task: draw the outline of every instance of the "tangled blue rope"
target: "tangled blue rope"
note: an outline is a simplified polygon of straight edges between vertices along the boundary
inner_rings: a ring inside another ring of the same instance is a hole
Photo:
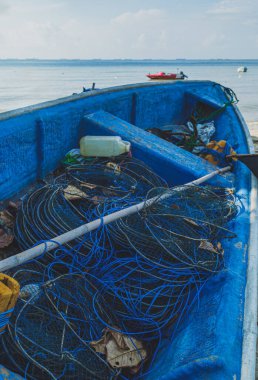
[[[1,335],[5,332],[5,328],[6,328],[10,321],[11,316],[14,309],[15,308],[12,308],[4,312],[0,313],[0,335]]]

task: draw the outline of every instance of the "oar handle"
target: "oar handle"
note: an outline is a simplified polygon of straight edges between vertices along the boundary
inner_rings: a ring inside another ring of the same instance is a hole
[[[237,154],[227,155],[226,158],[240,158],[251,157],[258,158],[258,154],[256,153],[254,154]]]

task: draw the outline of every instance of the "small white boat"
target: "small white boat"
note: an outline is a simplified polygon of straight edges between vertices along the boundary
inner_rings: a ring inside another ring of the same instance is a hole
[[[247,72],[248,68],[246,66],[242,66],[237,69],[237,70],[239,73],[243,72]]]

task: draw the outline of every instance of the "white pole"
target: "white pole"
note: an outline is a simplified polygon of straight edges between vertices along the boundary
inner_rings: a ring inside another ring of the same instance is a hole
[[[39,256],[44,253],[52,250],[56,248],[60,245],[62,245],[98,228],[102,224],[106,225],[116,220],[140,211],[143,207],[147,207],[157,201],[168,198],[171,194],[171,190],[169,190],[161,196],[157,196],[148,200],[132,206],[123,209],[83,225],[73,230],[69,231],[50,240],[40,244],[20,253],[6,259],[0,261],[0,273],[22,264]],[[226,168],[219,169],[191,182],[187,183],[187,186],[198,185],[206,181],[219,174],[221,174],[231,170],[231,166],[224,167]],[[176,191],[180,190],[180,186],[178,186]]]

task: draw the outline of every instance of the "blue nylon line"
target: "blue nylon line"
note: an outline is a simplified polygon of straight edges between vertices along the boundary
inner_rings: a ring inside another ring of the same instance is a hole
[[[12,313],[14,309],[15,308],[12,308],[8,310],[7,311],[0,314],[0,329],[3,329],[9,324]],[[4,334],[5,330],[4,330],[0,332],[0,335]]]
[[[80,223],[84,223],[83,217],[88,220],[100,218],[100,224],[98,228],[66,246],[59,245],[51,254],[51,262],[47,261],[46,249],[40,257],[25,265],[32,266],[42,263],[44,269],[37,272],[37,276],[25,266],[24,272],[30,273],[30,281],[41,285],[40,290],[39,303],[50,299],[60,311],[59,315],[54,309],[44,311],[47,317],[46,329],[50,328],[53,321],[62,317],[68,325],[72,325],[76,332],[86,344],[101,338],[103,329],[108,328],[124,333],[131,338],[135,337],[150,345],[155,344],[150,360],[153,364],[164,337],[173,339],[181,322],[194,303],[199,303],[201,291],[212,274],[191,264],[198,259],[198,243],[191,243],[191,263],[176,260],[176,254],[182,251],[172,252],[171,245],[165,246],[168,237],[160,228],[154,229],[163,218],[156,212],[138,215],[145,223],[144,234],[158,246],[156,262],[141,251],[148,242],[141,237],[142,231],[130,223],[130,219],[104,226],[104,216],[145,199],[143,192],[126,194],[126,185],[113,181],[119,189],[120,194],[112,199],[88,210],[82,205],[78,207]],[[185,221],[182,228],[180,216],[186,216],[193,221],[200,220],[199,231],[199,238],[204,239],[210,236],[212,229],[206,222],[211,212],[215,221],[220,218],[221,210],[214,212],[213,203],[211,205],[204,202],[197,207],[191,200],[185,200],[176,195],[170,202],[180,205],[179,210],[169,211],[175,222],[165,221],[160,225],[179,233],[185,228]],[[41,239],[37,245],[41,242],[46,246],[50,232],[54,217],[61,211],[66,219],[75,215],[62,194],[56,215],[54,205],[49,214],[39,207],[34,211],[37,222],[29,232],[17,225],[17,232],[23,245],[28,235],[32,239],[33,234]],[[221,235],[221,231],[215,230],[212,242],[216,244]],[[153,370],[143,368],[135,378],[140,378]],[[75,357],[80,351],[80,346],[75,346],[69,353]],[[187,226],[189,233],[194,233],[196,228],[191,223]],[[221,258],[216,254],[215,265],[216,269],[221,263]],[[58,279],[59,273],[66,273],[66,282]],[[166,212],[170,206],[169,202],[164,202],[162,206]],[[67,369],[65,366],[57,378],[62,378]],[[133,244],[138,239],[140,248],[135,250]],[[16,339],[21,339],[18,328],[16,331]],[[48,195],[44,195],[45,199],[40,201],[42,208]],[[57,230],[63,232],[63,225]],[[223,225],[228,221],[223,219]]]

